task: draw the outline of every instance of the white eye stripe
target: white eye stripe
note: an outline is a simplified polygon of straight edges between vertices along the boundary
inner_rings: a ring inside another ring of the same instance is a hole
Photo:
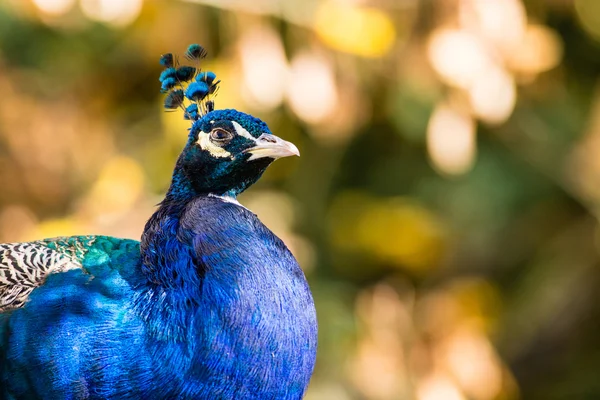
[[[256,138],[255,138],[244,128],[238,123],[235,121],[231,121],[237,134],[241,136],[254,142],[256,142]]]
[[[201,131],[198,138],[197,143],[202,149],[209,152],[213,156],[219,158],[232,158],[231,153],[221,147],[218,146],[211,142],[210,138],[208,133]]]
[[[202,149],[209,152],[213,156],[219,158],[233,158],[232,154],[223,148],[213,143],[210,139],[210,134],[203,131],[201,131],[198,138],[197,143]],[[237,134],[257,144],[257,139],[252,136],[248,131],[235,121],[231,121],[232,124]],[[209,121],[212,123],[215,121]]]

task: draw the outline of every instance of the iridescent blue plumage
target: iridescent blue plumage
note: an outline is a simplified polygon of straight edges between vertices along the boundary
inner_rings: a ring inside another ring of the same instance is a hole
[[[216,79],[216,75],[212,72],[208,71],[209,72],[203,72],[199,73],[196,77],[196,80],[200,82],[201,81],[205,82],[209,85],[212,85],[215,79]]]
[[[167,195],[144,229],[141,242],[100,236],[63,238],[16,245],[0,245],[0,399],[32,398],[229,399],[300,399],[306,390],[315,362],[317,327],[312,296],[300,267],[283,242],[264,226],[254,214],[235,201],[235,196],[255,182],[274,159],[299,153],[295,146],[272,135],[264,122],[235,110],[218,110],[200,114],[197,106],[188,140],[178,160]],[[195,111],[188,105],[186,114]]]
[[[190,120],[197,120],[199,117],[199,112],[198,105],[194,103],[185,108],[184,118]]]
[[[159,77],[159,81],[162,82],[167,79],[170,78],[176,78],[177,76],[177,70],[173,67],[169,67],[162,71]]]
[[[185,94],[188,99],[195,101],[202,101],[209,93],[210,89],[208,85],[204,82],[193,82],[187,87]]]
[[[174,63],[173,53],[167,53],[162,55],[159,61],[161,65],[167,68],[172,67]]]
[[[169,77],[162,80],[161,85],[161,92],[165,93],[176,86],[177,84],[177,79],[173,77]]]

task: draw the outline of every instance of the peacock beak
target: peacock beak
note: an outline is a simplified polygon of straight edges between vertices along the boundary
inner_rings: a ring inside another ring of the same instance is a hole
[[[254,160],[267,157],[275,159],[296,155],[296,156],[300,156],[298,148],[292,143],[284,140],[274,135],[265,133],[256,139],[256,145],[244,151],[244,153],[250,153],[251,155],[248,161]]]

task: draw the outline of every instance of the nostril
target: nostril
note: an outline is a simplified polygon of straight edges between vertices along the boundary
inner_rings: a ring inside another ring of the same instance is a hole
[[[269,136],[265,136],[264,138],[263,136],[263,140],[270,143],[276,143],[276,139],[273,139],[275,138]]]

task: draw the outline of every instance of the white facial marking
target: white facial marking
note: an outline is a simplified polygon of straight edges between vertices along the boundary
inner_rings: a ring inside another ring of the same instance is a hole
[[[237,134],[252,141],[256,143],[256,138],[255,138],[244,128],[238,123],[235,121],[231,121]]]
[[[231,153],[224,149],[216,145],[210,141],[209,134],[205,132],[201,131],[198,138],[197,142],[202,149],[207,151],[213,156],[219,158],[232,158]]]

